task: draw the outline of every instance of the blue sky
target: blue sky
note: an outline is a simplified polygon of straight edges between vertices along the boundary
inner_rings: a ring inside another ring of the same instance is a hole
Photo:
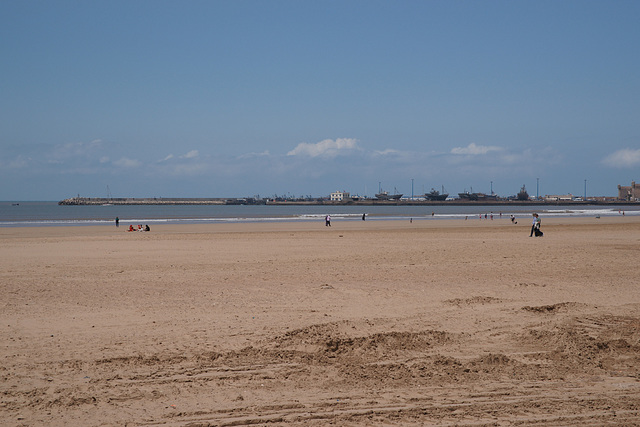
[[[515,195],[523,184],[534,195],[538,177],[540,194],[583,194],[586,180],[588,195],[616,195],[618,186],[640,178],[640,1],[201,1],[4,1],[0,4],[0,200],[56,200],[77,195],[127,197],[223,197],[284,194],[322,196],[336,190],[371,196],[380,188],[410,194],[413,179],[415,195],[443,185],[452,194],[469,190]]]

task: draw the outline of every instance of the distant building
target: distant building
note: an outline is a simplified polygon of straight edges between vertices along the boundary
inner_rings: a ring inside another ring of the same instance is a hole
[[[331,201],[342,201],[349,200],[350,198],[350,193],[346,192],[345,192],[335,191],[337,192],[332,192],[330,198]]]
[[[544,200],[548,202],[567,201],[573,201],[575,197],[571,194],[567,194],[569,195],[546,195],[544,196]]]
[[[636,182],[632,181],[630,186],[624,186],[618,185],[618,200],[635,201],[640,201],[640,184],[636,184]]]

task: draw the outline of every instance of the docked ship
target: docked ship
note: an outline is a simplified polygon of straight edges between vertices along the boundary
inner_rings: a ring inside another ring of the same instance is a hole
[[[390,194],[386,191],[381,191],[381,192],[375,195],[376,199],[381,200],[398,200],[404,195],[402,194],[397,194],[399,193],[394,194]]]
[[[472,187],[470,192],[465,189],[465,191],[461,193],[458,193],[459,198],[466,201],[470,200],[474,201],[478,200],[478,194],[480,193],[474,193]]]
[[[442,187],[442,193],[439,192],[439,191],[432,188],[430,192],[429,193],[425,193],[424,198],[430,201],[442,201],[446,200],[449,195],[449,194],[445,193],[444,187]]]
[[[478,193],[472,193],[468,191],[464,191],[463,193],[458,193],[459,198],[462,200],[474,201],[478,200]]]
[[[529,195],[527,191],[526,190],[525,185],[523,185],[520,191],[517,195],[517,200],[518,200],[522,201],[529,200]]]
[[[487,195],[486,193],[472,192],[466,191],[462,193],[458,193],[459,199],[467,201],[493,201],[497,200],[497,195],[493,194]]]

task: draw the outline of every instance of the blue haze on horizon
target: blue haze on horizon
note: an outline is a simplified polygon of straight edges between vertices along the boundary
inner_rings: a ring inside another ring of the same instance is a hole
[[[617,187],[640,178],[640,1],[555,1],[244,1],[0,1],[0,200],[59,200],[70,196],[112,197],[229,197],[285,195],[322,196],[337,190],[372,196],[379,188],[411,194],[417,195],[442,185],[452,194],[468,190],[514,195],[525,184],[530,194],[556,194],[584,195],[585,179],[588,196],[617,195]]]

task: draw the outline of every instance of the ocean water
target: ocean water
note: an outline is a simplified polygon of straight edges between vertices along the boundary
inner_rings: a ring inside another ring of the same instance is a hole
[[[320,205],[306,206],[248,205],[157,205],[61,206],[54,202],[33,201],[23,202],[0,202],[0,227],[82,225],[113,225],[116,217],[120,218],[121,225],[136,224],[220,223],[231,222],[302,221],[323,221],[326,214],[330,214],[333,221],[350,221],[361,220],[362,214],[367,214],[367,220],[381,220],[400,219],[427,220],[476,218],[493,213],[495,219],[514,215],[518,218],[528,217],[533,212],[537,212],[543,217],[585,217],[606,216],[628,215],[640,215],[640,205],[600,206],[553,205],[543,206],[496,206],[476,205],[454,206],[450,205],[428,206],[326,206]]]

